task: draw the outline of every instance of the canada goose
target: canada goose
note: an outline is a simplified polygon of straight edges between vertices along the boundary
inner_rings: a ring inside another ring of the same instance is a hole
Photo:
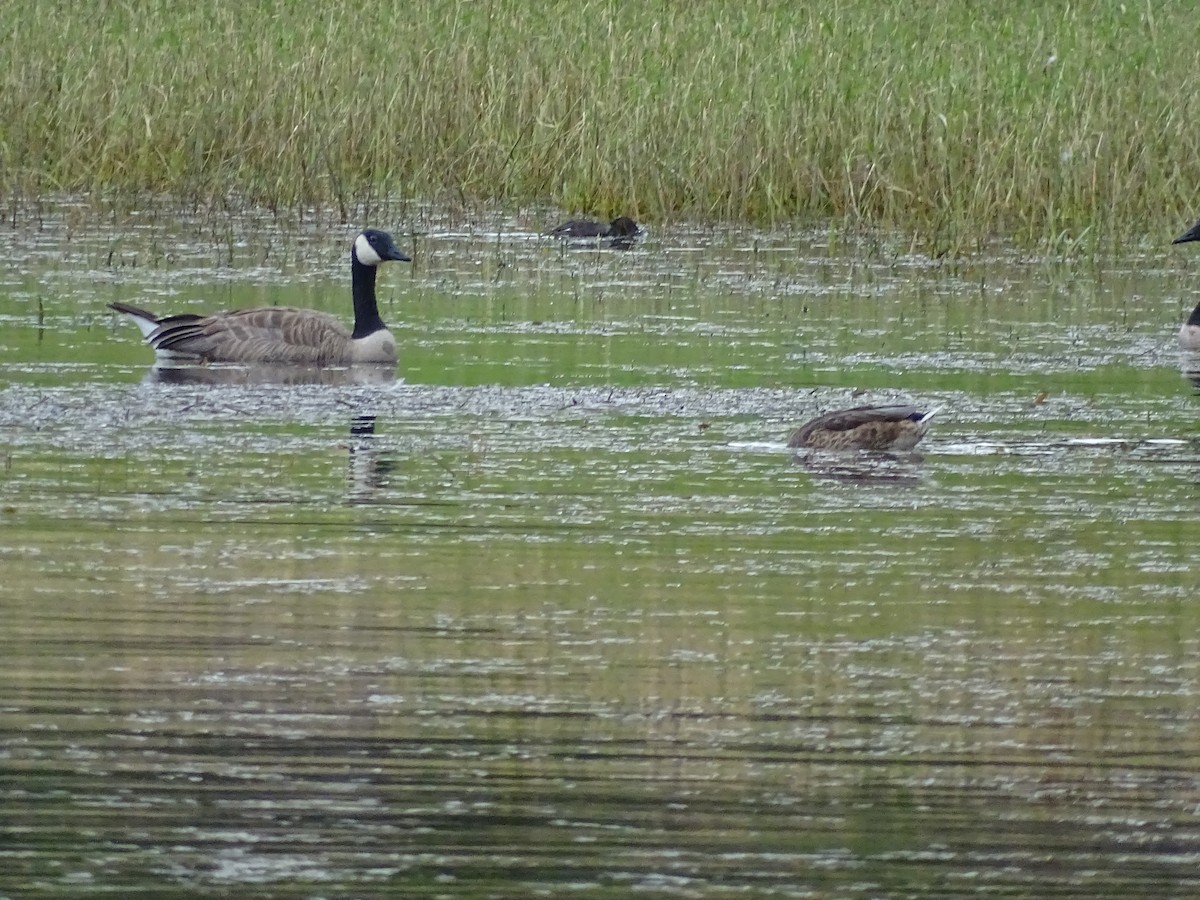
[[[109,308],[132,317],[158,358],[249,364],[280,364],[310,366],[341,366],[355,364],[396,364],[396,342],[380,317],[375,294],[376,267],[385,260],[408,261],[412,258],[399,250],[388,232],[368,228],[355,239],[351,252],[352,291],[354,311],[354,329],[352,333],[335,317],[319,311],[280,307],[266,307],[225,312],[212,315],[182,314],[159,317],[141,308],[118,302],[110,303]]]
[[[1200,305],[1199,303],[1187,319],[1181,326],[1178,333],[1178,342],[1181,349],[1191,351],[1200,351]]]
[[[1199,303],[1180,328],[1178,334],[1178,343],[1183,350],[1200,351],[1200,305]],[[1178,244],[1200,240],[1200,220],[1181,236],[1173,240],[1172,244]]]
[[[568,221],[551,230],[548,234],[555,237],[570,238],[587,238],[591,237],[608,238],[630,238],[639,234],[639,226],[630,218],[623,215],[614,219],[608,224],[590,220],[574,220]]]
[[[788,440],[788,446],[840,451],[852,450],[897,451],[911,451],[928,431],[931,418],[938,412],[937,408],[924,413],[912,405],[882,405],[859,407],[831,412],[814,419],[797,429]]]

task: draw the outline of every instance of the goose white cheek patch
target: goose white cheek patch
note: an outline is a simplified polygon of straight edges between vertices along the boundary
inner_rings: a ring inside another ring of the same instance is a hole
[[[382,262],[382,257],[378,254],[364,235],[359,235],[356,239],[354,246],[355,257],[362,264],[370,266],[375,266]]]

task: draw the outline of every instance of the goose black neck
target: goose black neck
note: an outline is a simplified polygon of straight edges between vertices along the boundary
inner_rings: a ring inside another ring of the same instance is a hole
[[[1185,324],[1188,326],[1200,326],[1200,304],[1198,304],[1187,319]]]
[[[386,328],[379,313],[375,291],[376,267],[364,265],[352,256],[352,287],[354,314],[354,329],[352,338],[359,339]]]

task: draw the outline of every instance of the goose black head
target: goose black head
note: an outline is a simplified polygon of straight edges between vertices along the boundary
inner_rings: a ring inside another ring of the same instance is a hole
[[[1172,241],[1173,244],[1176,244],[1200,240],[1200,221],[1199,221],[1187,231]]]
[[[375,267],[384,261],[411,261],[411,257],[402,252],[396,245],[390,234],[379,229],[365,229],[356,239],[353,245],[352,254],[353,259],[363,265]]]

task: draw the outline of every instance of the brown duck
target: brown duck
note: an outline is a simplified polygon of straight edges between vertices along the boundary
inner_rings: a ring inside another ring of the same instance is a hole
[[[912,405],[880,405],[859,407],[827,413],[808,422],[795,431],[788,440],[788,447],[843,451],[869,450],[874,451],[911,451],[928,431],[931,419],[939,410],[922,411]]]

